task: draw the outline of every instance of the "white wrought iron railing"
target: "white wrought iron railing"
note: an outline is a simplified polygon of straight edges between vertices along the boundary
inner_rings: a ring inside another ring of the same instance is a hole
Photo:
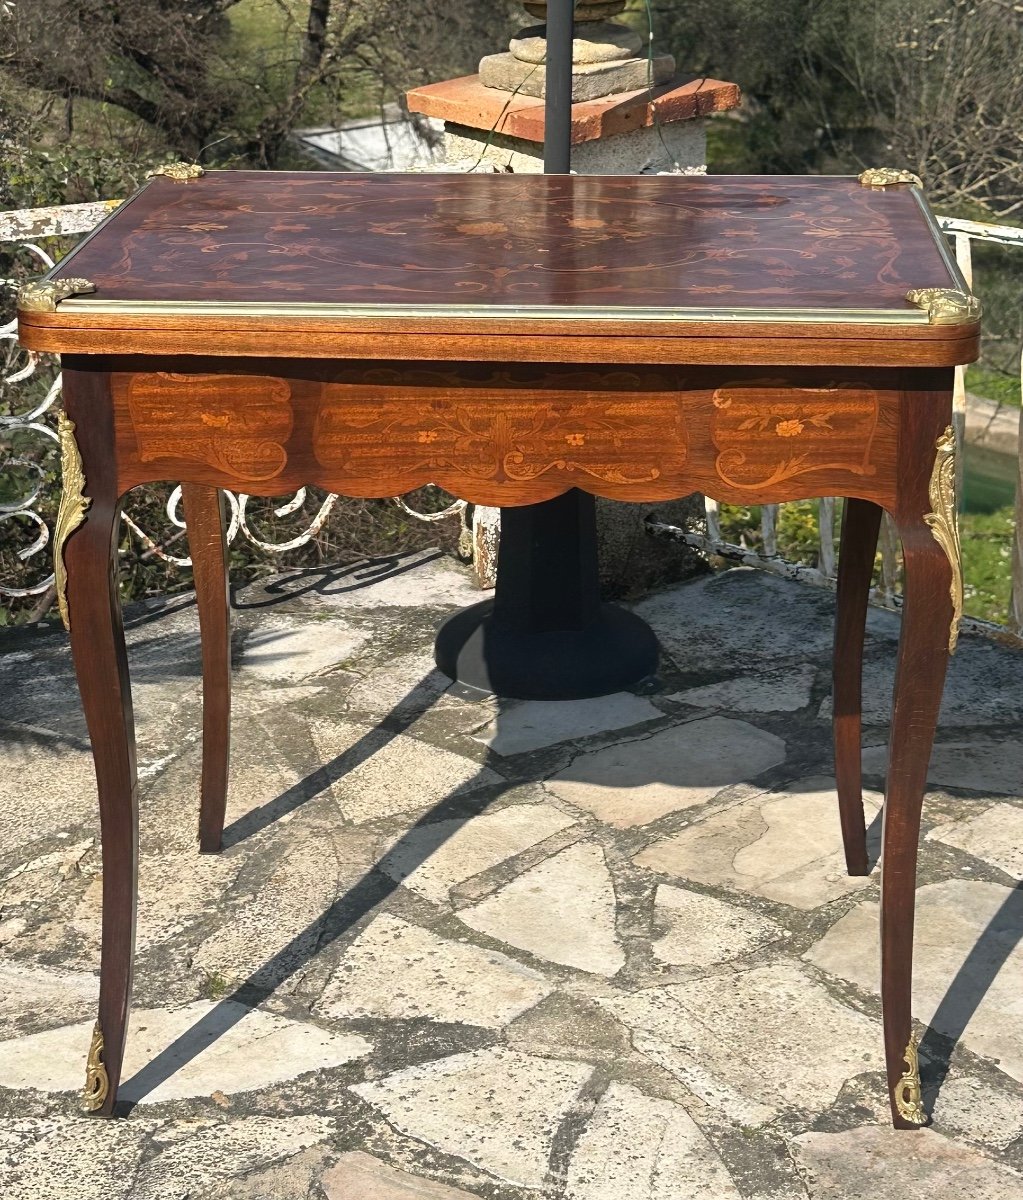
[[[24,542],[15,553],[20,563],[42,563],[32,580],[0,578],[0,599],[40,597],[37,611],[44,612],[53,601],[53,572],[45,552],[51,538],[48,523],[37,507],[47,485],[43,465],[48,442],[58,445],[54,417],[61,386],[59,371],[38,399],[19,406],[18,395],[26,395],[42,364],[56,366],[53,357],[23,350],[17,344],[16,319],[0,326],[0,479],[9,483],[0,493],[0,523],[17,522],[28,526]],[[41,243],[86,233],[101,221],[120,201],[0,212],[0,248],[10,248],[32,261],[32,273],[39,274],[53,266],[55,261]],[[268,541],[258,535],[249,520],[249,495],[226,492],[229,516],[228,541],[241,536],[266,553],[283,554],[306,545],[321,532],[339,498],[329,493],[294,536],[284,541]],[[476,561],[484,562],[483,549],[495,554],[492,510],[471,510],[462,499],[437,512],[421,512],[411,507],[403,497],[393,498],[407,515],[428,523],[461,514],[464,525],[462,543]],[[170,529],[158,539],[145,531],[126,511],[122,519],[148,553],[176,567],[191,566],[191,558],[171,552],[185,531],[180,488],[175,487],[165,506]],[[303,510],[308,496],[304,488],[273,509],[275,518],[286,518]],[[21,279],[0,277],[0,288],[15,289]],[[14,481],[16,471],[24,481],[19,495]],[[17,449],[27,441],[31,449]]]
[[[833,586],[836,575],[835,551],[836,499],[823,497],[817,504],[817,535],[813,566],[793,562],[779,555],[777,529],[781,505],[764,505],[761,510],[761,546],[755,549],[724,538],[717,501],[706,499],[706,531],[686,529],[651,520],[647,528],[653,537],[681,540],[711,555],[817,585]],[[38,401],[17,412],[16,390],[34,376],[44,357],[18,348],[14,321],[0,327],[0,406],[0,438],[10,448],[21,437],[57,443],[51,416],[60,395],[59,373]],[[46,270],[53,260],[40,243],[89,231],[119,202],[113,201],[0,213],[0,246],[16,247]],[[36,477],[19,496],[0,498],[0,522],[21,521],[29,526],[25,544],[16,555],[24,563],[42,556],[51,538],[47,524],[36,507],[45,486],[37,454],[21,454],[8,447],[0,472],[17,467]],[[397,496],[395,500],[409,516],[427,522],[462,514],[462,546],[471,554],[481,586],[493,584],[498,530],[497,511],[456,502],[440,512],[421,513]],[[229,494],[229,538],[242,537],[266,552],[282,554],[305,545],[319,534],[338,499],[329,494],[295,537],[279,543],[261,539],[248,520],[249,496]],[[967,282],[973,283],[973,242],[979,242],[1023,249],[1023,229],[939,216],[938,222],[954,243],[955,254]],[[1023,435],[1021,431],[1012,556],[1008,633],[1023,637]],[[190,558],[174,555],[169,548],[184,531],[179,489],[173,491],[165,508],[173,533],[158,540],[144,531],[127,512],[125,522],[148,552],[176,566],[190,566]],[[899,567],[897,539],[886,517],[880,537],[881,573],[874,600],[894,608],[899,598]],[[52,574],[47,567],[34,581],[15,583],[0,577],[0,597],[41,596],[43,605],[52,585]],[[954,426],[961,445],[964,439],[966,404],[964,368],[957,368],[954,398]],[[304,488],[273,511],[281,519],[299,511],[307,501]],[[15,280],[0,279],[0,285],[15,286]],[[1023,356],[1019,369],[1023,384]]]

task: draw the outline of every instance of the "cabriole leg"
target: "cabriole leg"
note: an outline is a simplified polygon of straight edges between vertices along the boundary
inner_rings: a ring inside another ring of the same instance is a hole
[[[199,616],[202,652],[203,706],[202,776],[199,827],[199,849],[208,854],[220,850],[225,817],[228,781],[231,693],[230,613],[228,581],[228,560],[223,492],[216,488],[183,483],[182,491]]]
[[[837,606],[833,666],[833,732],[836,782],[846,864],[850,875],[861,876],[869,873],[862,792],[861,759],[862,662],[868,601],[882,511],[878,504],[849,497],[844,504],[837,579]]]
[[[916,518],[903,514],[896,521],[904,552],[904,607],[895,684],[883,829],[881,919],[881,982],[887,1073],[893,1125],[908,1130],[924,1123],[916,1045],[911,1023],[913,945],[916,871],[922,803],[949,655],[954,650],[962,608],[961,563],[954,500],[954,455],[951,428],[940,437],[929,490],[930,509]]]
[[[133,714],[116,573],[116,544],[120,514],[115,472],[106,375],[97,371],[78,371],[64,366],[65,415],[61,416],[63,492],[55,539],[59,606],[70,631],[72,653],[83,707],[92,744],[101,821],[103,883],[102,940],[99,1012],[88,1060],[84,1108],[105,1116],[113,1113],[122,1064],[132,983],[137,884],[138,811]]]

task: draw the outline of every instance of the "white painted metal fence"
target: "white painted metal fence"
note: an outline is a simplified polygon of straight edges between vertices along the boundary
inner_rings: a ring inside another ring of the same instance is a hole
[[[48,356],[22,350],[17,344],[16,319],[0,326],[0,456],[0,479],[20,470],[33,479],[18,495],[3,497],[6,490],[0,491],[0,523],[15,522],[29,527],[25,542],[16,554],[20,561],[45,564],[30,583],[0,578],[0,599],[40,596],[39,608],[44,611],[53,600],[53,573],[45,552],[50,540],[50,529],[37,507],[46,483],[39,465],[48,441],[57,444],[54,415],[60,392],[59,372],[38,402],[22,408],[17,401]],[[41,274],[53,265],[53,259],[40,243],[89,231],[120,202],[114,201],[0,213],[0,244],[13,246],[33,263],[29,273]],[[240,535],[263,551],[280,555],[305,545],[319,534],[338,500],[337,494],[327,494],[314,515],[288,540],[269,542],[259,536],[248,519],[251,496],[227,492],[229,519],[228,538],[230,542]],[[179,540],[185,527],[181,509],[181,489],[175,487],[166,504],[169,531],[157,539],[141,528],[127,511],[123,520],[147,552],[175,566],[190,566],[190,558],[173,554],[169,547]],[[468,506],[459,499],[440,512],[424,513],[416,511],[400,496],[394,500],[411,517],[430,522],[465,513]],[[273,510],[275,518],[287,518],[303,509],[308,495],[304,487]],[[475,545],[481,541],[479,526],[487,510],[481,510],[464,534]],[[0,287],[15,288],[19,279],[0,279]],[[19,452],[16,445],[27,440],[33,450]]]

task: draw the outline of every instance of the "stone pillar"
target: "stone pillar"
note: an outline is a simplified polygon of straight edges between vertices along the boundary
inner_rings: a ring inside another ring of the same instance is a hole
[[[648,59],[644,37],[611,19],[624,10],[626,0],[577,0],[573,55],[572,170],[578,174],[706,173],[706,115],[737,107],[741,97],[737,85],[720,80],[677,74],[673,57],[659,51]],[[506,51],[486,56],[480,61],[478,74],[415,88],[406,95],[408,110],[444,120],[445,165],[454,170],[493,169],[539,174],[543,169],[546,26],[537,23],[514,34]],[[682,544],[653,542],[644,534],[643,519],[654,510],[663,519],[679,525],[702,514],[702,502],[686,500],[665,504],[625,504],[597,499],[602,584],[612,596],[638,594],[654,584],[683,577],[702,566],[696,552]],[[522,0],[530,17],[546,19],[546,0]]]
[[[648,55],[643,38],[631,28],[607,19],[622,13],[627,0],[579,0],[575,5],[575,33],[573,45],[573,103],[632,91],[663,83],[675,75],[675,59],[669,54]],[[542,23],[522,29],[512,38],[507,52],[486,56],[479,63],[479,80],[485,86],[532,97],[545,97],[547,0],[524,0],[524,7],[530,15],[539,18]]]

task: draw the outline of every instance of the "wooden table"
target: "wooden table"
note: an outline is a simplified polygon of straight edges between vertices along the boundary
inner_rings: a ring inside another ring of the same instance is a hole
[[[95,757],[102,827],[103,931],[99,1016],[88,1066],[87,1108],[112,1113],[121,1069],[131,985],[137,865],[137,789],[131,700],[114,565],[121,497],[136,484],[182,480],[203,638],[204,736],[200,850],[219,849],[226,797],[230,666],[221,488],[276,495],[310,483],[354,497],[395,495],[432,481],[476,504],[511,506],[548,500],[573,487],[620,500],[654,501],[702,491],[726,503],[759,504],[826,495],[846,496],[839,567],[834,710],[836,777],[849,872],[868,872],[860,776],[861,660],[869,588],[882,509],[893,516],[905,551],[905,592],[884,815],[881,984],[892,1121],[904,1129],[924,1122],[910,1005],[915,875],[921,803],[948,656],[963,608],[951,420],[952,367],[977,357],[980,315],[917,186],[897,171],[853,179],[278,174],[173,169],[156,177],[18,302],[22,345],[64,354],[63,495],[55,541],[58,585]],[[809,1046],[799,1069],[809,1073],[827,1047]]]

